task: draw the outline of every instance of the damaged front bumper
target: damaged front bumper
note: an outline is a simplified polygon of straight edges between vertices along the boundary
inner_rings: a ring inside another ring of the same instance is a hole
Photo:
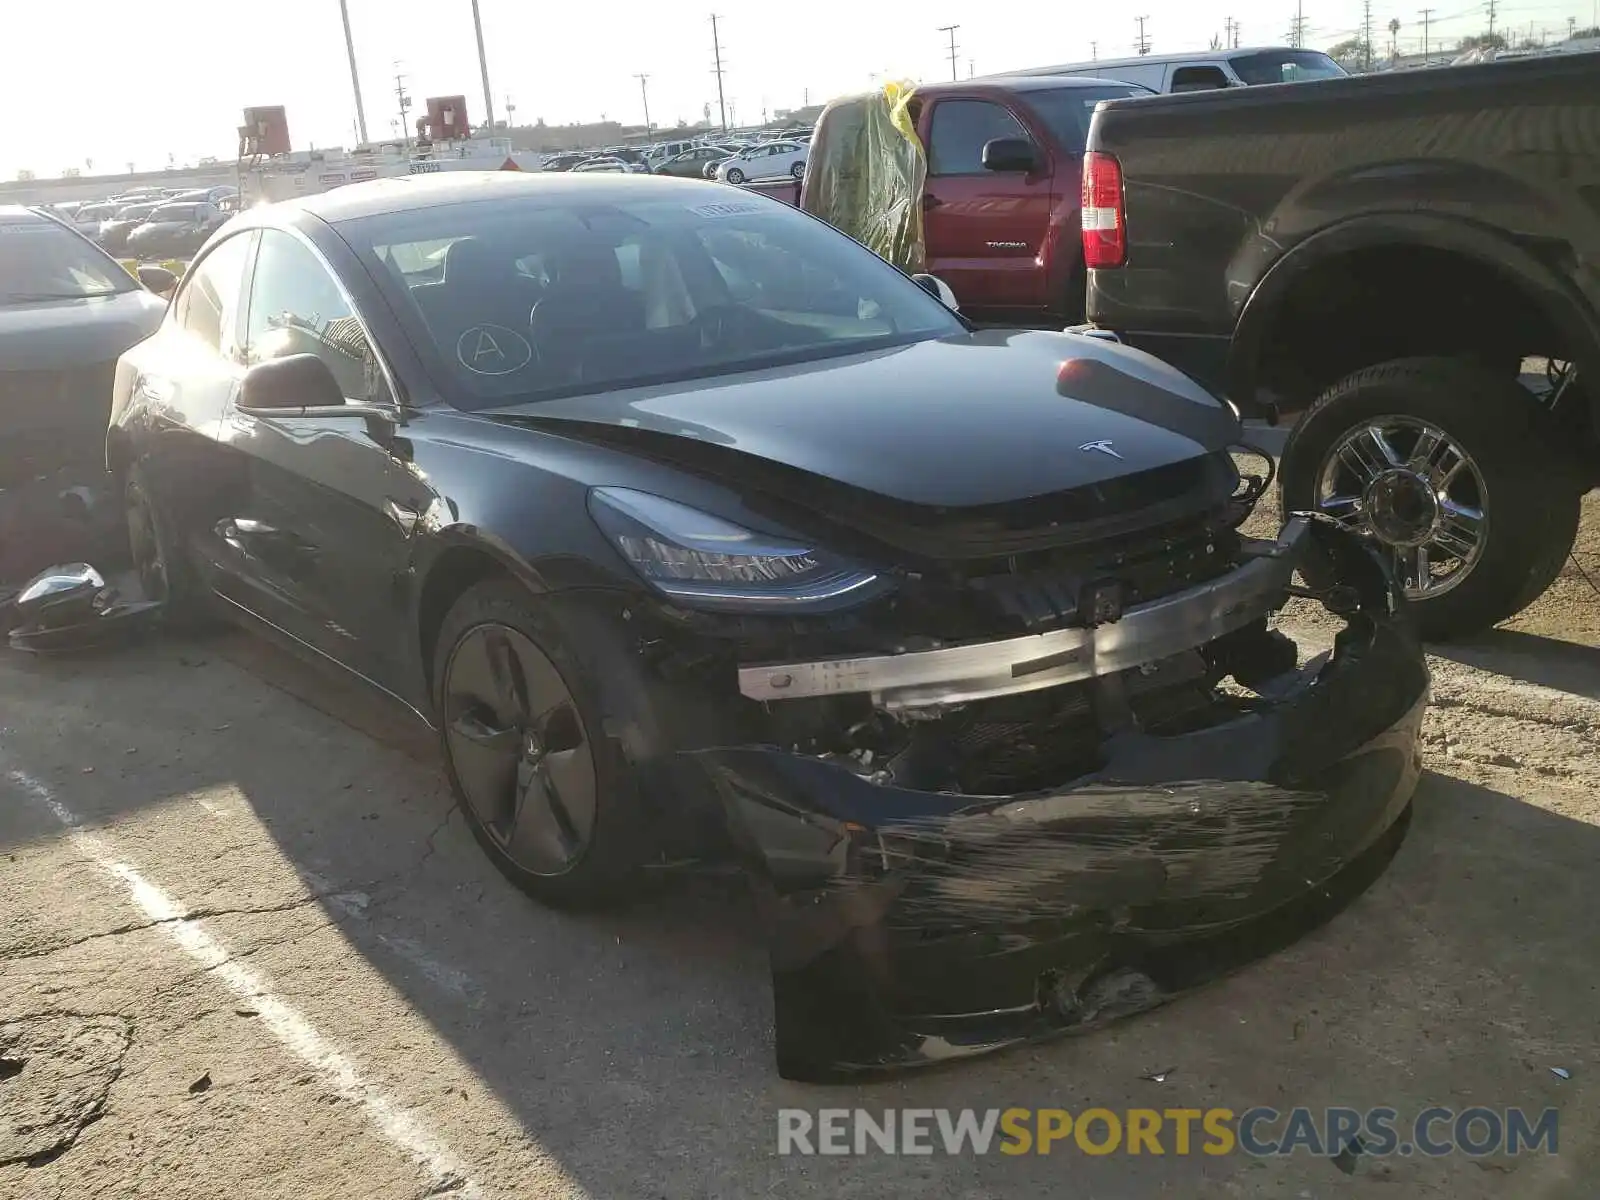
[[[941,1061],[1100,1024],[1155,1005],[1284,945],[1336,912],[1377,877],[1399,844],[1419,772],[1418,737],[1430,680],[1401,595],[1383,566],[1354,539],[1323,520],[1298,517],[1231,575],[1096,627],[883,659],[757,667],[740,677],[745,694],[867,691],[881,710],[908,712],[1031,687],[1071,684],[1097,690],[1101,768],[1055,786],[1017,795],[981,796],[920,788],[846,760],[756,745],[695,752],[718,792],[738,851],[755,879],[770,931],[779,1072],[789,1079],[822,1081]],[[1219,702],[1214,719],[1159,736],[1116,716],[1126,676],[1179,646],[1201,646],[1283,605],[1294,571],[1331,585],[1319,595],[1344,624],[1330,653]]]

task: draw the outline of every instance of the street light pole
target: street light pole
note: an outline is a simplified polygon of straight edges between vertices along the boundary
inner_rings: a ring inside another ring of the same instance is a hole
[[[643,103],[647,141],[651,136],[652,129],[648,104],[647,81],[650,75],[643,73],[634,76],[639,80],[641,87],[641,95]]]
[[[475,29],[485,106],[486,126],[492,135],[494,127],[493,103],[486,57],[483,33],[478,0],[471,0],[472,13]]]
[[[358,135],[362,144],[366,143],[368,138],[359,78],[348,9],[348,0],[340,0],[340,7],[356,111]]]

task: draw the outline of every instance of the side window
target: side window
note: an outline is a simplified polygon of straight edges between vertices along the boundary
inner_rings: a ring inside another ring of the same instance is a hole
[[[253,364],[295,354],[314,353],[328,365],[346,398],[358,402],[383,402],[388,396],[378,362],[340,285],[313,252],[292,235],[271,228],[263,233],[252,284],[247,328],[245,362]]]
[[[993,102],[977,100],[941,100],[934,105],[930,132],[929,171],[931,175],[983,174],[982,151],[985,143],[997,138],[1028,138],[1028,132],[1006,108]]]
[[[256,238],[253,232],[246,232],[224,240],[193,268],[174,302],[172,321],[188,334],[225,357],[237,358],[240,351],[238,331],[244,273]]]
[[[1173,93],[1229,87],[1229,80],[1220,68],[1212,65],[1179,67],[1173,71],[1170,88]]]

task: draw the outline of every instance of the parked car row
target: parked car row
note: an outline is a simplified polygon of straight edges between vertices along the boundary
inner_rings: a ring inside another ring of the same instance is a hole
[[[781,136],[770,132],[751,138],[725,137],[714,139],[668,141],[641,147],[610,147],[594,151],[567,152],[548,156],[543,161],[544,170],[635,174],[654,173],[680,177],[723,179],[736,184],[747,180],[786,176],[797,179],[803,176],[806,146],[811,134],[807,129],[785,131]]]
[[[239,190],[229,184],[200,189],[164,189],[146,186],[101,201],[71,202],[51,206],[52,213],[113,254],[127,254],[140,257],[185,257],[193,254],[237,208]]]

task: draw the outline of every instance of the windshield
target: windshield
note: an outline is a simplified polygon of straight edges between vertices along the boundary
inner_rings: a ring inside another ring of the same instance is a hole
[[[1347,74],[1332,58],[1322,52],[1286,50],[1255,53],[1231,58],[1229,62],[1234,71],[1246,85],[1261,85],[1341,77]]]
[[[130,291],[136,286],[132,276],[78,234],[47,220],[0,224],[0,305],[82,298]]]
[[[386,289],[415,341],[429,348],[454,404],[469,408],[754,370],[960,333],[965,325],[916,283],[848,238],[788,206],[757,198],[719,198],[709,190],[622,201],[480,201],[367,218],[340,228]]]
[[[1063,150],[1073,154],[1085,151],[1090,120],[1097,104],[1101,101],[1151,94],[1146,88],[1125,84],[1108,84],[1102,87],[1074,87],[1021,93],[1021,98],[1046,125]]]

